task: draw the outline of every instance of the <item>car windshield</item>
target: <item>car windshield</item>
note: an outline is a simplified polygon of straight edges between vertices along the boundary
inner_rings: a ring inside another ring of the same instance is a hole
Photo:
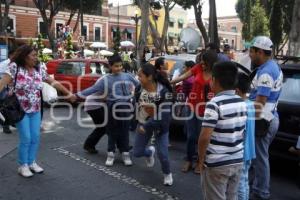
[[[85,63],[83,62],[63,62],[61,63],[60,63],[57,69],[57,74],[69,75],[73,75],[77,76],[84,75],[85,73]]]
[[[295,74],[291,76],[285,78],[284,81],[281,94],[279,100],[281,101],[285,101],[293,103],[300,103],[299,98],[300,100],[300,74]]]

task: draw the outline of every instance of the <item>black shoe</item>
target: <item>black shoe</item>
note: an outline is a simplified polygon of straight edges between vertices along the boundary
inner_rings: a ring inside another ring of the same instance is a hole
[[[270,200],[270,198],[263,198],[258,195],[259,194],[251,193],[249,199],[252,200]]]
[[[6,134],[11,134],[12,132],[9,127],[3,127],[3,132]]]
[[[84,146],[84,148],[83,146],[84,150],[91,154],[97,154],[98,152],[95,148],[89,147]]]

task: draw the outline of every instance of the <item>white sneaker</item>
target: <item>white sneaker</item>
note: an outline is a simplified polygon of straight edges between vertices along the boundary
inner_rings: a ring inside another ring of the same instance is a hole
[[[123,152],[122,154],[122,158],[125,165],[126,166],[131,166],[133,164],[131,160],[129,152]]]
[[[32,172],[37,173],[43,173],[44,169],[43,171],[43,167],[42,169],[35,161],[30,165],[29,164],[29,168]]]
[[[155,152],[155,147],[153,146],[149,146],[149,148],[148,148],[151,152],[151,156],[146,158],[146,166],[149,167],[153,167],[155,163],[155,156],[154,158]]]
[[[23,164],[25,165],[21,165],[18,169],[18,173],[22,176],[28,178],[28,177],[32,177],[34,175],[30,170],[27,164]]]
[[[164,185],[169,186],[171,186],[173,183],[172,173],[168,174],[164,174]]]
[[[106,166],[113,166],[114,162],[114,152],[108,152],[107,155],[107,159],[105,163]]]

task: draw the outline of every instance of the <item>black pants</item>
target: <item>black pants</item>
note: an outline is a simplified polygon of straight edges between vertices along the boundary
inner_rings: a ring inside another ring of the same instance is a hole
[[[121,153],[130,151],[129,150],[129,135],[130,121],[132,120],[123,120],[115,119],[113,115],[112,116],[112,111],[113,110],[109,109],[109,117],[107,126],[108,142],[108,152],[115,152],[115,148],[118,147],[118,148]],[[118,112],[116,115],[120,117],[127,117],[132,113],[128,112]],[[128,109],[128,106],[121,105],[116,107],[119,109]]]
[[[105,126],[101,127],[96,127],[93,131],[87,138],[84,144],[84,147],[92,148],[96,148],[95,147],[99,141],[106,132],[106,130]],[[102,125],[102,124],[104,120],[104,110],[102,106],[101,108],[94,110],[87,111],[87,112],[91,117],[93,121],[96,126],[98,125]]]

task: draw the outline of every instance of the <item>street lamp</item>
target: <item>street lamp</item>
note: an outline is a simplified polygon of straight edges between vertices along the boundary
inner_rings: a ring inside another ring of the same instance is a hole
[[[135,51],[135,55],[137,59],[137,55],[138,51],[137,53],[138,43],[138,23],[141,18],[142,17],[138,16],[139,11],[136,9],[135,12],[135,16],[131,17],[131,18],[135,23],[135,27],[136,31],[134,32],[136,32],[135,37],[136,42],[135,43],[136,46]]]

